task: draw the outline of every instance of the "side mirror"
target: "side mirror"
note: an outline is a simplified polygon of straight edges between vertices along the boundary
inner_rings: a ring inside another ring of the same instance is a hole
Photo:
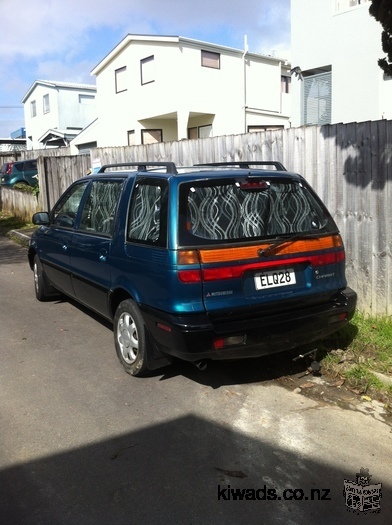
[[[32,221],[34,225],[48,225],[50,224],[50,220],[49,215],[47,212],[38,212],[34,214],[32,218]]]

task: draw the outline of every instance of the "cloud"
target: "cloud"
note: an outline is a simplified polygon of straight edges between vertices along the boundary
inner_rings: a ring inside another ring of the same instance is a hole
[[[88,35],[90,31],[107,28],[118,31],[118,42],[128,33],[143,33],[150,31],[155,34],[167,34],[194,37],[195,34],[208,36],[212,42],[217,43],[213,38],[215,33],[220,34],[228,32],[238,44],[242,48],[244,33],[249,36],[250,45],[254,43],[260,48],[250,50],[258,52],[261,47],[268,48],[289,47],[289,0],[249,0],[243,3],[236,0],[200,0],[196,2],[192,0],[129,0],[69,0],[60,3],[56,0],[31,0],[24,2],[22,11],[16,9],[14,0],[2,0],[2,44],[0,53],[4,58],[18,55],[31,58],[48,57],[63,51],[77,56],[87,45],[91,45]],[[15,31],[17,27],[23,27],[23,31]]]
[[[15,0],[0,0],[1,37],[0,56],[0,78],[8,80],[0,84],[0,100],[3,105],[18,104],[34,81],[39,79],[94,83],[95,79],[90,76],[91,71],[128,33],[182,36],[236,48],[243,49],[245,34],[248,39],[249,51],[270,55],[274,53],[281,58],[289,58],[290,38],[290,0],[213,0],[67,0],[63,3],[56,0],[31,0],[23,2],[22,8]],[[0,125],[3,130],[5,121],[12,132],[13,121],[0,112]]]

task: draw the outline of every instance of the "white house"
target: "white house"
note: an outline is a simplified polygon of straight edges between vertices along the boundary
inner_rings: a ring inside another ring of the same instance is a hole
[[[176,36],[150,36],[129,34],[94,68],[91,74],[96,76],[97,92],[97,111],[98,123],[86,141],[93,142],[95,138],[98,146],[117,146],[145,144],[230,134],[238,134],[260,129],[286,127],[290,116],[290,66],[285,60],[213,44]]]
[[[392,118],[392,79],[385,76],[376,61],[384,56],[381,45],[382,25],[369,15],[370,0],[291,0],[291,48],[293,69],[298,68],[303,72],[294,74],[292,80],[292,109],[291,124],[295,127],[303,125],[357,122]]]
[[[38,149],[46,147],[54,147],[65,146],[89,124],[96,118],[96,109],[95,105],[96,89],[94,85],[79,84],[41,80],[36,80],[29,89],[23,98],[27,145],[27,149]]]

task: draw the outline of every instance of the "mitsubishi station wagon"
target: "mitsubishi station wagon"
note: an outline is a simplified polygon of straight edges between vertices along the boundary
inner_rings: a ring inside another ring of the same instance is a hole
[[[33,223],[40,226],[32,236],[27,258],[34,275],[35,295],[42,302],[60,291],[113,323],[115,348],[120,361],[128,374],[139,376],[171,363],[175,357],[190,362],[202,368],[207,361],[250,358],[288,350],[320,339],[344,326],[352,318],[356,305],[356,293],[347,286],[345,274],[345,250],[338,228],[325,206],[302,176],[289,172],[278,162],[241,162],[209,164],[177,168],[173,162],[145,162],[106,165],[96,174],[79,179],[68,188],[50,212],[35,213]]]

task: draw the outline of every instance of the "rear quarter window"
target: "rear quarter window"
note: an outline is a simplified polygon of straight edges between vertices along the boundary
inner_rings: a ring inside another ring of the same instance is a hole
[[[127,241],[164,247],[167,245],[167,221],[168,199],[168,181],[161,179],[137,179],[133,191],[130,202],[128,217],[127,236]]]

